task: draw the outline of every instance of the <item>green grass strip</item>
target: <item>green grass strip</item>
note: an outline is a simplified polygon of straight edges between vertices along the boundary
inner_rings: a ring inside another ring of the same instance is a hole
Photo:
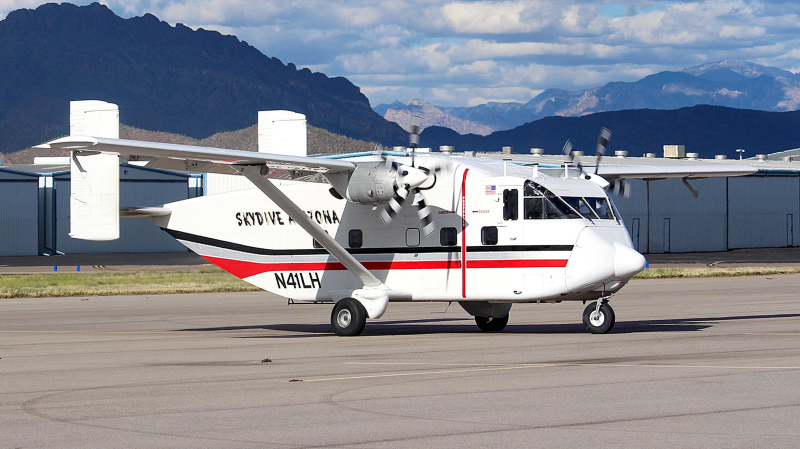
[[[0,275],[0,298],[84,296],[154,294],[216,292],[257,291],[259,289],[219,269],[205,269],[198,271],[163,271],[153,270],[86,273],[9,275]]]
[[[736,267],[732,268],[710,267],[704,268],[669,268],[645,269],[634,277],[634,279],[654,279],[677,278],[726,277],[763,275],[794,274],[800,273],[800,267]]]

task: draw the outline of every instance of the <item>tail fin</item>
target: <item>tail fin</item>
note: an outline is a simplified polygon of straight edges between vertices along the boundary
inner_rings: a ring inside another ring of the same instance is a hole
[[[85,151],[72,151],[71,156],[70,236],[78,239],[100,241],[119,239],[119,156],[115,154],[93,153]],[[100,101],[72,101],[70,105],[70,135],[112,138],[119,139],[119,113],[117,105]]]
[[[305,115],[291,111],[281,110],[258,111],[258,144],[259,152],[296,156],[307,156],[307,131]]]

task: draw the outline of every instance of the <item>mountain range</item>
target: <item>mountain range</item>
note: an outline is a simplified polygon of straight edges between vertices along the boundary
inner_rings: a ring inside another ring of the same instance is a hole
[[[767,111],[794,111],[800,107],[800,75],[777,68],[739,61],[722,61],[688,68],[675,72],[667,71],[651,75],[635,82],[612,82],[600,87],[576,91],[552,89],[543,92],[526,103],[502,103],[494,102],[472,107],[445,107],[431,105],[421,100],[413,100],[407,105],[397,102],[379,105],[374,108],[377,113],[405,127],[415,115],[420,117],[422,127],[439,126],[449,128],[463,134],[487,135],[495,131],[510,129],[543,118],[552,116],[577,117],[593,113],[634,109],[675,109],[703,104]]]
[[[50,3],[32,10],[23,9],[10,12],[0,26],[0,153],[13,152],[68,133],[69,100],[97,99],[119,104],[121,122],[137,128],[175,133],[201,140],[216,133],[246,128],[256,123],[258,110],[285,109],[305,114],[310,125],[344,136],[393,145],[407,141],[407,135],[397,124],[387,121],[371,110],[368,100],[357,87],[344,78],[331,78],[267,56],[235,37],[201,29],[193,30],[181,24],[171,26],[152,15],[122,19],[100,3],[83,6]]]
[[[500,151],[503,146],[510,146],[520,153],[528,153],[531,148],[544,148],[548,154],[560,154],[566,140],[571,140],[575,150],[582,150],[588,155],[594,155],[599,132],[604,126],[613,132],[608,150],[610,155],[617,150],[628,151],[628,155],[640,157],[647,153],[663,154],[663,145],[685,145],[686,152],[697,153],[703,158],[712,158],[716,155],[725,155],[731,158],[738,157],[735,149],[744,149],[748,157],[791,149],[800,148],[800,111],[782,112],[761,111],[706,105],[700,105],[672,110],[645,109],[602,112],[576,117],[548,117],[508,130],[495,132],[487,136],[471,134],[463,135],[445,127],[428,127],[421,133],[420,140],[424,146],[435,148],[441,145],[455,146],[456,151]]]

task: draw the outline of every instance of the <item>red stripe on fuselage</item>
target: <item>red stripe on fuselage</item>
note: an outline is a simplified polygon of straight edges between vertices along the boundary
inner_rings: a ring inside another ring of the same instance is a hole
[[[243,261],[207,256],[202,256],[208,261],[230,273],[242,279],[266,272],[274,272],[291,271],[295,272],[316,271],[343,271],[347,269],[339,262],[276,263],[263,263]],[[379,271],[400,270],[460,269],[462,265],[460,261],[393,261],[391,262],[367,262],[363,263],[366,269]],[[561,268],[566,266],[567,259],[531,259],[529,260],[473,260],[469,262],[471,268]]]

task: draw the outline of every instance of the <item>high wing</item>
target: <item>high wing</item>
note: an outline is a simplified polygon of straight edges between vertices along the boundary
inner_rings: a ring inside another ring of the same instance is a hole
[[[84,136],[70,136],[43,144],[38,147],[70,150],[75,165],[84,175],[91,176],[88,172],[94,164],[90,159],[102,154],[115,156],[106,170],[118,172],[118,161],[116,156],[124,156],[130,161],[147,161],[147,167],[241,175],[246,177],[352,273],[363,282],[363,288],[345,293],[360,301],[370,318],[378,318],[384,313],[390,296],[400,294],[392,291],[328,234],[267,178],[293,179],[307,175],[324,175],[328,179],[346,177],[357,169],[353,162],[308,157],[290,156],[235,150]],[[139,209],[126,213],[146,217],[156,214],[166,215],[167,211],[156,208],[151,210]],[[73,176],[73,190],[78,177]]]
[[[748,175],[757,172],[757,169],[747,165],[725,164],[713,164],[672,165],[652,166],[602,166],[597,170],[598,175],[608,180],[621,179],[661,180],[669,178],[700,179],[712,177],[727,177]],[[587,171],[592,171],[591,167],[587,167]]]
[[[250,165],[269,166],[268,178],[279,179],[293,179],[301,176],[318,174],[329,175],[353,171],[356,166],[353,162],[321,158],[292,156],[237,150],[118,139],[78,136],[68,136],[41,145],[36,148],[60,149],[76,151],[80,154],[105,153],[114,153],[128,157],[128,161],[146,161],[149,168],[216,173],[237,175],[242,173],[234,167]]]

